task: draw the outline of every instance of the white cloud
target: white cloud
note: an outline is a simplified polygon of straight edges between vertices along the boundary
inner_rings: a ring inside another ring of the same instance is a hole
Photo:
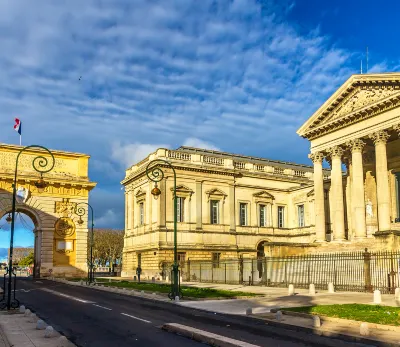
[[[150,153],[154,152],[157,148],[169,148],[169,145],[157,144],[141,144],[143,143],[123,144],[116,142],[112,146],[112,151],[111,155],[113,159],[123,165],[123,167],[127,168],[140,161],[147,157]]]
[[[23,144],[39,143],[52,148],[90,153],[91,157],[90,177],[99,182],[98,188],[117,189],[125,169],[159,147],[176,148],[183,144],[294,161],[307,162],[308,143],[297,136],[295,131],[332,92],[353,73],[359,73],[359,59],[316,30],[305,34],[287,20],[287,13],[293,8],[293,2],[242,0],[167,0],[65,1],[61,4],[43,1],[40,6],[29,0],[2,0],[0,4],[0,28],[3,38],[0,53],[0,128],[4,130],[0,142],[18,143],[18,137],[12,128],[14,116],[19,116],[23,122]],[[371,71],[386,69],[388,63],[378,63]]]
[[[188,138],[183,142],[183,146],[193,147],[198,148],[204,149],[215,150],[220,151],[220,149],[212,144],[201,140],[197,138]]]

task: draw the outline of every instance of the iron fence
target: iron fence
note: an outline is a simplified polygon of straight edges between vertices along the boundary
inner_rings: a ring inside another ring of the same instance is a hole
[[[286,287],[291,284],[298,288],[308,288],[312,282],[317,289],[326,289],[329,282],[332,282],[338,291],[348,291],[369,292],[378,289],[383,293],[394,293],[396,287],[400,287],[400,251],[371,253],[366,250],[362,252],[337,253],[325,254],[314,254],[297,256],[275,257],[268,257],[253,259],[222,260],[218,262],[206,261],[188,261],[180,264],[183,281],[235,284],[262,285],[272,287]]]

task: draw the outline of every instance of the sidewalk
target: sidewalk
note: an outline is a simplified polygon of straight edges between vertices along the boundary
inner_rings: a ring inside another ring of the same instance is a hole
[[[0,312],[0,329],[3,333],[3,343],[1,332],[0,335],[0,346],[11,347],[55,347],[59,346],[60,341],[59,339],[61,335],[55,331],[53,337],[47,338],[44,337],[44,330],[36,330],[36,322],[30,322],[29,319],[22,314],[16,313]],[[68,341],[63,346],[73,347],[75,345]]]

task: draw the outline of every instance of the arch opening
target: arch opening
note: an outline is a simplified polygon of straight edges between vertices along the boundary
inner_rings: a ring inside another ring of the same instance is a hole
[[[36,273],[40,266],[40,251],[37,246],[38,232],[38,221],[34,213],[24,208],[17,208],[15,215],[14,242],[13,243],[13,265],[17,267],[17,269],[23,269],[23,271],[17,271],[17,275],[27,275],[36,277]],[[0,211],[0,230],[1,236],[0,247],[1,251],[0,256],[0,261],[3,270],[5,266],[8,266],[8,262],[11,232],[11,209],[8,208]],[[27,256],[29,258],[32,252],[33,254],[33,263],[29,264]]]

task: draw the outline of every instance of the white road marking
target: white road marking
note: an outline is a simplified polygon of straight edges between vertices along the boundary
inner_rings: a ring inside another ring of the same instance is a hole
[[[112,310],[112,309],[102,306],[95,304],[92,305],[106,310]]]
[[[82,299],[77,298],[72,296],[55,291],[52,290],[47,288],[41,288],[40,290],[52,293],[53,294],[60,296],[76,301],[83,303],[87,303],[91,304],[95,303],[93,301],[89,301]]]
[[[151,323],[152,322],[141,318],[136,317],[125,313],[121,313],[122,315],[127,316],[134,319],[142,321],[147,323]]]

